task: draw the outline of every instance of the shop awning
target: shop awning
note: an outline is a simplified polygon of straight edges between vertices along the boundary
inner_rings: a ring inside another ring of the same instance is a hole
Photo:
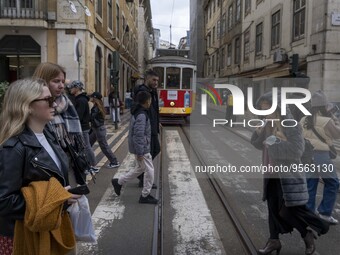
[[[274,78],[289,77],[290,75],[290,71],[289,64],[287,63],[282,65],[274,67],[268,67],[257,73],[253,74],[253,80],[256,81],[270,78]]]

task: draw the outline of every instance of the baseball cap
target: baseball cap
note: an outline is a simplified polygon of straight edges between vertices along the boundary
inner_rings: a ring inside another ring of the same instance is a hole
[[[100,92],[94,92],[89,96],[91,97],[99,99],[102,99],[102,96]]]

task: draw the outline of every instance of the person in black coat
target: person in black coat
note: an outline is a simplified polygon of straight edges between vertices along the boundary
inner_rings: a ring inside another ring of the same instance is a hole
[[[90,125],[90,119],[89,98],[84,91],[84,84],[80,81],[76,80],[70,83],[69,85],[70,93],[75,96],[75,105],[74,105],[78,114],[82,130],[83,138],[84,138],[85,146],[86,153],[90,163],[91,167],[90,171],[97,172],[98,174],[99,170],[96,166],[95,168],[96,162],[95,155],[90,143],[89,133],[91,128]]]
[[[151,95],[151,106],[148,111],[149,119],[150,117],[151,131],[151,142],[150,147],[151,145],[150,152],[153,160],[160,152],[160,145],[158,137],[159,133],[159,106],[157,89],[159,80],[158,74],[152,70],[147,70],[145,77],[145,84],[139,85],[137,88],[136,86],[133,94],[135,99],[137,94],[141,91],[148,91]],[[143,188],[143,174],[139,177],[140,181],[139,186]],[[136,104],[131,107],[131,111],[133,111]],[[157,188],[154,184],[152,188]]]
[[[69,190],[68,170],[69,166],[67,156],[60,147],[55,137],[45,127],[48,122],[53,119],[56,104],[44,80],[28,79],[23,80],[18,80],[10,85],[4,97],[3,107],[0,119],[2,124],[0,127],[0,174],[1,178],[0,187],[0,254],[12,254],[14,230],[16,220],[23,220],[25,214],[26,204],[20,188],[28,186],[31,182],[42,181],[47,181],[52,177],[56,178],[65,189]],[[80,196],[72,194],[67,203],[75,203]]]
[[[264,117],[268,120],[262,127],[258,127],[254,132],[251,138],[251,142],[255,148],[262,150],[262,162],[263,166],[272,167],[285,167],[293,171],[269,171],[264,174],[264,182],[263,201],[267,200],[270,238],[264,248],[259,250],[257,254],[269,254],[275,250],[279,253],[281,249],[281,244],[279,238],[279,234],[292,232],[294,228],[299,231],[306,247],[305,254],[310,255],[314,253],[315,249],[314,238],[316,238],[313,232],[306,227],[310,227],[320,235],[328,232],[329,224],[321,219],[313,212],[308,209],[306,205],[308,201],[308,192],[305,173],[298,171],[293,172],[294,166],[301,166],[301,157],[304,151],[305,145],[302,133],[302,129],[300,125],[293,126],[292,116],[288,108],[285,116],[282,116],[280,106],[271,114]],[[257,103],[257,108],[261,110],[267,110],[271,108],[272,104],[272,93],[267,93],[260,97]],[[280,125],[282,120],[285,120],[285,126]],[[271,119],[276,119],[280,121],[268,121]]]

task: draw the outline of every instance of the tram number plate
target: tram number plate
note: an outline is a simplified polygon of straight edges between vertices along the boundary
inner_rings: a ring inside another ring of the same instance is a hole
[[[174,90],[168,90],[167,93],[167,99],[170,100],[178,100],[178,91]]]

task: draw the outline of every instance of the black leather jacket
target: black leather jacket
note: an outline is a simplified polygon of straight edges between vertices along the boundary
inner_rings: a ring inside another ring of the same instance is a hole
[[[94,128],[98,128],[102,126],[103,126],[105,121],[103,116],[99,109],[95,104],[91,109],[91,126]]]
[[[68,160],[67,156],[59,146],[54,136],[46,130],[44,132],[47,140],[59,159],[61,164],[61,171],[57,166],[48,153],[39,142],[34,134],[30,129],[26,128],[22,133],[7,140],[0,148],[0,235],[13,237],[15,220],[24,219],[25,207],[25,203],[24,198],[20,190],[23,186],[27,186],[31,181],[47,181],[51,177],[58,179],[63,186],[68,186]]]

